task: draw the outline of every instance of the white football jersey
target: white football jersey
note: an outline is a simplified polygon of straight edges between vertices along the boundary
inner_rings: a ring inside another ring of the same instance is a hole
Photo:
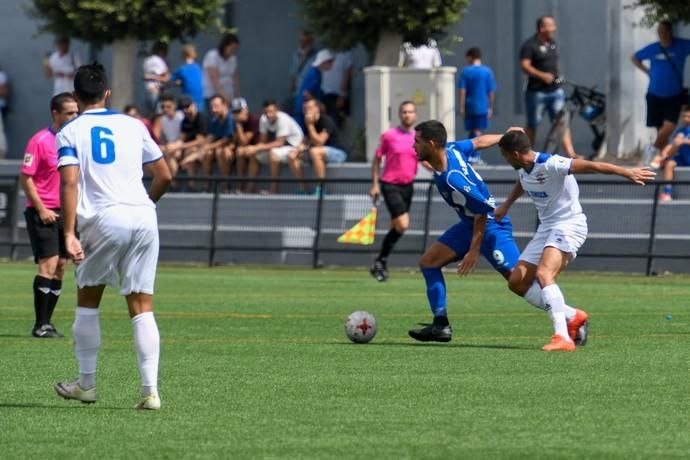
[[[162,153],[142,122],[130,116],[105,109],[93,109],[83,113],[63,126],[56,138],[58,153],[58,168],[75,165],[79,168],[77,216],[83,222],[87,221],[105,208],[115,205],[123,205],[155,207],[142,182],[144,164],[157,161],[162,158]]]
[[[576,180],[570,173],[572,159],[556,155],[537,153],[534,164],[531,170],[519,169],[519,176],[522,187],[535,203],[541,227],[546,228],[565,223],[587,222],[579,201],[579,188]]]

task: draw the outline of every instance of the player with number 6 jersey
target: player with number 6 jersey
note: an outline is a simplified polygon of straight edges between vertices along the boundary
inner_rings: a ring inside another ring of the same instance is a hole
[[[56,384],[54,388],[61,397],[88,403],[96,402],[95,373],[100,342],[99,305],[106,285],[119,285],[121,294],[126,297],[133,330],[138,364],[142,382],[141,399],[135,408],[158,410],[161,404],[157,389],[160,342],[158,329],[153,313],[153,295],[159,244],[155,204],[170,186],[171,176],[161,151],[143,124],[135,118],[106,109],[106,101],[110,95],[104,67],[98,63],[80,67],[75,77],[75,94],[82,114],[62,127],[56,137],[61,181],[61,195],[66,250],[76,265],[76,279],[78,284],[76,317],[73,326],[76,356],[79,366],[79,378],[71,382]],[[144,168],[153,177],[149,191],[142,182]],[[80,235],[75,234],[78,219]]]

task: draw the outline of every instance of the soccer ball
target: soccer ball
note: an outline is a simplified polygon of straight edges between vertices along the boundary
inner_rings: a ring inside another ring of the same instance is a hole
[[[349,315],[345,323],[345,333],[350,340],[356,343],[367,343],[371,341],[376,334],[377,328],[376,318],[368,312],[364,311],[356,311]]]

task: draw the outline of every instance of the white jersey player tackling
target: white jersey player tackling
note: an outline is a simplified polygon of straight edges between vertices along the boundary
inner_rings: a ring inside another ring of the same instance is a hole
[[[608,163],[573,159],[532,151],[528,136],[524,132],[515,130],[507,133],[500,139],[499,146],[504,159],[518,171],[519,179],[509,197],[494,213],[496,220],[501,220],[515,201],[526,192],[534,202],[538,212],[539,226],[536,233],[521,254],[520,259],[509,279],[509,286],[511,290],[536,304],[541,302],[542,308],[549,311],[555,331],[551,342],[541,349],[548,351],[574,351],[576,343],[572,339],[581,327],[577,342],[585,345],[588,316],[584,311],[566,305],[564,297],[557,284],[557,277],[574,258],[587,237],[587,222],[579,201],[579,190],[577,182],[571,174],[588,173],[615,174],[641,185],[654,179],[655,173],[646,168],[624,168]]]
[[[75,95],[82,114],[65,125],[56,136],[61,182],[61,195],[66,249],[76,265],[76,279],[78,286],[76,316],[73,325],[75,352],[79,367],[79,378],[72,382],[55,384],[55,390],[62,397],[88,403],[96,402],[95,373],[100,342],[99,307],[105,285],[115,285],[119,277],[120,293],[126,297],[133,329],[138,365],[142,381],[142,396],[135,409],[160,409],[157,386],[160,341],[152,303],[159,244],[155,204],[169,187],[171,176],[160,150],[142,123],[135,118],[107,110],[104,105],[110,95],[105,70],[100,63],[79,67],[74,79]],[[148,193],[142,181],[144,167],[153,179]],[[75,232],[78,219],[80,235]]]

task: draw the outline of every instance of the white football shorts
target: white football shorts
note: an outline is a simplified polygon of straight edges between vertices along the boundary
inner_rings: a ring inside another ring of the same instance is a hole
[[[588,228],[586,222],[566,223],[553,227],[543,229],[539,227],[533,238],[527,245],[520,255],[520,259],[526,262],[534,265],[538,265],[541,259],[543,252],[546,247],[554,247],[565,253],[569,253],[572,257],[571,261],[576,258],[577,252],[585,242],[588,232]]]
[[[118,205],[109,207],[103,210],[95,217],[79,228],[81,243],[86,257],[76,269],[76,279],[79,287],[105,285],[116,287],[119,276],[120,294],[127,295],[135,293],[153,294],[159,250],[159,239],[155,207]]]
[[[289,158],[289,153],[296,148],[288,144],[270,149],[270,154],[276,158],[279,162],[283,163],[287,163]],[[256,157],[259,162],[263,164],[268,164],[270,160],[269,151],[262,151],[257,153]]]

